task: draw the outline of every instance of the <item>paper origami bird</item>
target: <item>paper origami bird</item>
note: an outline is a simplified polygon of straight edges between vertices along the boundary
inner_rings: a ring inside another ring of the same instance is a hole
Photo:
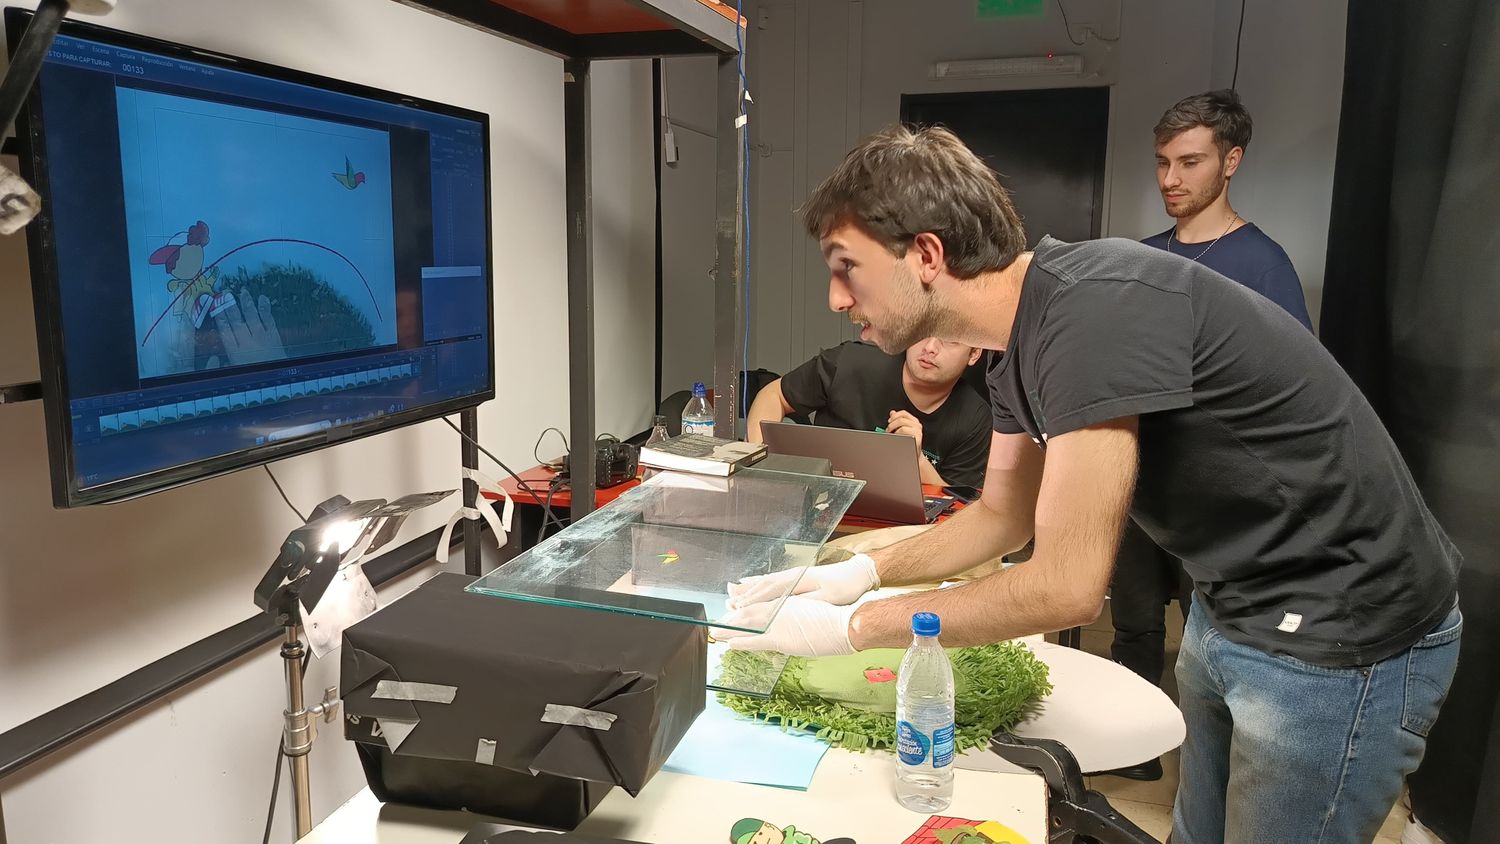
[[[333,172],[332,175],[338,182],[349,190],[353,190],[366,181],[366,177],[364,172],[355,172],[347,156],[345,160],[346,168],[344,173]]]

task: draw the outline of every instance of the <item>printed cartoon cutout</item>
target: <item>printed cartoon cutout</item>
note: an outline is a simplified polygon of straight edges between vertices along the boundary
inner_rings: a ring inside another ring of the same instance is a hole
[[[190,309],[194,328],[201,328],[205,318],[218,315],[236,303],[233,294],[227,290],[217,290],[218,272],[215,266],[204,267],[204,252],[209,240],[209,226],[200,219],[186,231],[175,234],[169,240],[174,239],[180,234],[186,235],[186,244],[167,244],[151,253],[148,260],[150,265],[163,265],[171,279],[167,283],[168,291],[177,294],[170,309],[174,315],[181,316]]]
[[[779,828],[771,823],[754,818],[743,818],[732,826],[729,838],[730,844],[855,844],[854,840],[849,838],[832,839],[821,841],[789,825],[784,828]]]
[[[978,821],[942,816],[932,816],[911,836],[901,844],[1030,844],[1027,839],[1007,826],[995,821]]]

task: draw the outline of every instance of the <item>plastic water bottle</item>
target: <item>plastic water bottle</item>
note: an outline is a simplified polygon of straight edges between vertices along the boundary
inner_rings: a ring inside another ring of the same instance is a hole
[[[682,425],[681,429],[683,434],[701,434],[713,436],[715,428],[714,411],[713,405],[707,400],[705,384],[697,381],[693,386],[693,396],[684,408],[682,415]]]
[[[935,613],[921,612],[912,617],[914,639],[900,666],[897,689],[897,799],[901,805],[914,811],[930,814],[945,810],[951,802],[953,786],[955,684],[948,656],[939,643],[940,619]]]
[[[670,438],[666,423],[666,416],[656,415],[653,418],[653,427],[644,446],[651,447]],[[649,479],[661,471],[641,464],[641,472],[640,476],[642,480]]]
[[[649,447],[665,440],[670,437],[666,424],[666,417],[661,415],[655,415],[653,418],[653,425],[645,445]]]

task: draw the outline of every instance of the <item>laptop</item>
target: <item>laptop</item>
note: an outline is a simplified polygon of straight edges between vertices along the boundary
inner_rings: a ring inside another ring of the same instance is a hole
[[[771,454],[831,459],[834,476],[864,480],[865,486],[848,510],[849,515],[902,524],[923,524],[931,521],[953,506],[952,498],[924,498],[920,479],[919,464],[912,438],[902,435],[781,422],[762,422],[762,436]]]

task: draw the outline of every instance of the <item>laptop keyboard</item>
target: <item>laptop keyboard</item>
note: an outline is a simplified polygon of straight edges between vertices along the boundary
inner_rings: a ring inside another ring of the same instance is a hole
[[[950,509],[954,503],[954,499],[942,497],[924,497],[925,517],[927,522],[931,523],[938,517]]]

